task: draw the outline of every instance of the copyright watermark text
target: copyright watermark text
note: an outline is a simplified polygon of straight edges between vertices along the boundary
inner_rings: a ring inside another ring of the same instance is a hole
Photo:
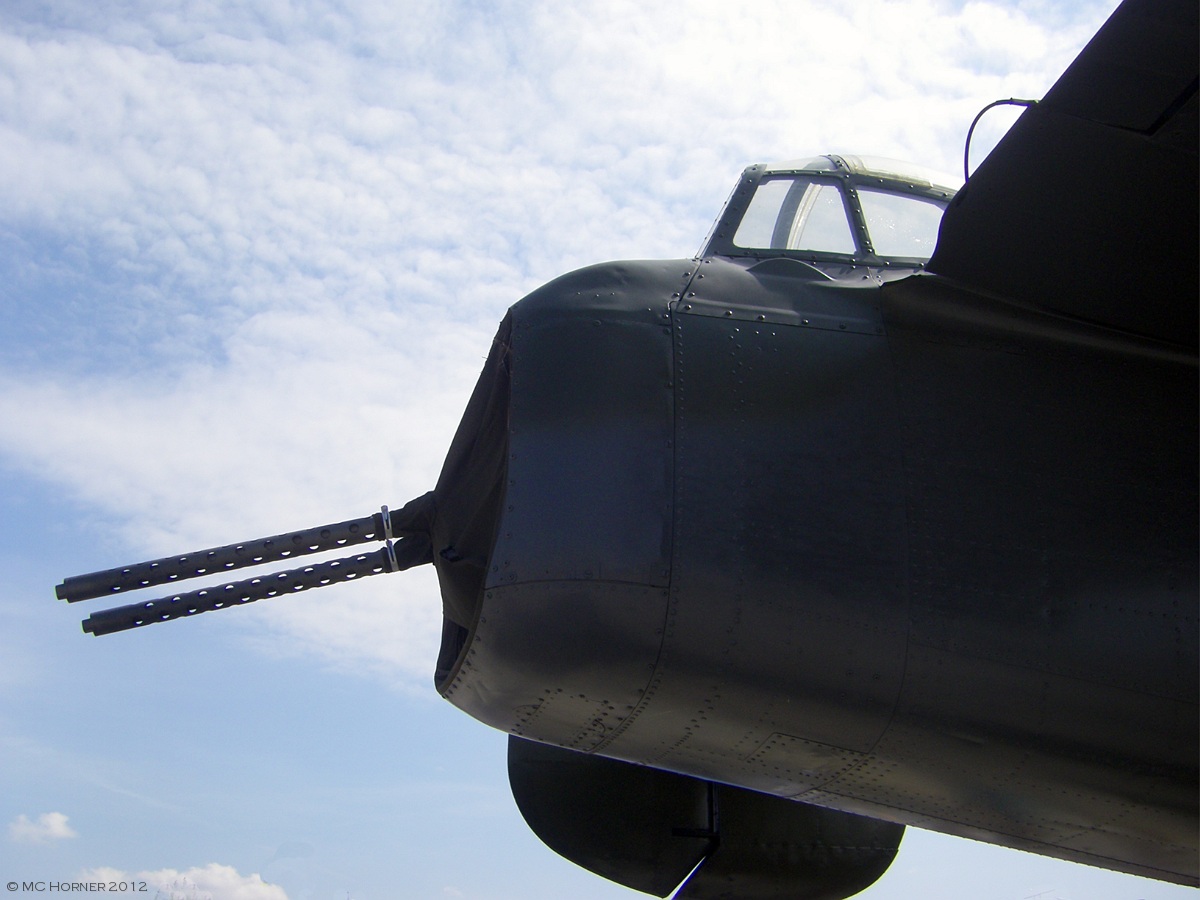
[[[127,880],[121,881],[8,881],[6,887],[9,892],[42,893],[139,893],[148,891],[148,883],[144,881]]]

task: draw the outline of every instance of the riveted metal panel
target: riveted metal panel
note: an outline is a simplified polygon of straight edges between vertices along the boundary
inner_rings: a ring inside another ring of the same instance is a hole
[[[760,261],[707,258],[700,261],[696,273],[678,302],[678,311],[690,315],[864,334],[883,334],[883,325],[878,302],[878,282],[865,267],[857,279],[849,278],[835,282],[800,260],[777,258]]]
[[[582,751],[592,751],[612,736],[642,700],[661,645],[667,596],[665,588],[585,580],[568,580],[498,587],[486,589],[472,638],[452,682],[442,690],[445,697],[466,712],[500,730]]]
[[[605,741],[640,701],[662,641],[672,541],[672,343],[667,306],[694,272],[691,261],[608,264],[581,270],[551,282],[514,306],[510,314],[505,484],[475,621],[458,652],[458,665],[441,687],[444,696],[469,713],[503,730],[587,752]]]
[[[1197,670],[1197,460],[1195,360],[1173,348],[954,289],[932,275],[883,288],[904,432],[912,623],[906,679],[892,722],[867,765],[826,787],[836,794],[902,806],[943,832],[1002,835],[1015,847],[1057,847],[1062,856],[1085,861],[1120,859],[1129,871],[1178,880],[1195,874]],[[884,765],[887,778],[868,783],[862,777]]]
[[[752,322],[689,313],[682,298],[674,313],[676,366],[675,549],[663,651],[642,705],[601,749],[616,755],[703,777],[708,774],[786,796],[814,788],[871,749],[885,727],[901,684],[907,624],[902,479],[886,342],[878,335]],[[871,308],[869,292],[846,289],[848,311]],[[802,304],[803,283],[789,302]]]
[[[671,339],[666,311],[671,292],[681,290],[688,263],[599,265],[557,280],[513,307],[507,485],[487,585],[492,586],[543,580],[580,579],[667,585],[671,537],[672,381]]]

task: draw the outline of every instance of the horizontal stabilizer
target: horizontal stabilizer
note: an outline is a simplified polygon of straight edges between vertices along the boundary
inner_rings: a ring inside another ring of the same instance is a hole
[[[510,782],[516,802],[530,827],[551,849],[590,871],[630,888],[665,897],[682,882],[674,896],[679,900],[844,900],[877,881],[893,860],[905,827],[638,765],[558,748],[510,736],[508,756]]]

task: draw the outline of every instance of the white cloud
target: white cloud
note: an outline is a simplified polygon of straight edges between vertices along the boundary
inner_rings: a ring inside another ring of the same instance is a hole
[[[43,20],[0,17],[0,307],[0,452],[13,465],[63,486],[138,555],[155,556],[366,514],[383,502],[395,507],[430,488],[504,308],[563,270],[608,258],[683,256],[694,252],[741,167],[752,162],[840,149],[894,156],[957,172],[967,124],[981,105],[1000,96],[1041,95],[1099,23],[1110,4],[906,3],[780,2],[740,6],[703,0],[667,7],[606,3],[509,5],[500,16],[474,6],[389,4],[155,4],[132,1],[101,16],[84,3]],[[338,591],[336,618],[305,596],[262,605],[245,620],[256,645],[426,686],[436,638],[438,601],[431,581],[413,572]],[[975,135],[975,164],[999,135],[997,113]]]
[[[24,814],[20,814],[8,827],[10,840],[20,843],[43,844],[54,841],[77,837],[77,833],[69,825],[67,816],[58,812],[50,812],[39,815],[35,820],[31,820]]]
[[[282,887],[264,882],[259,874],[242,875],[234,867],[213,863],[200,867],[193,867],[182,871],[169,868],[131,873],[107,867],[88,870],[80,876],[80,881],[110,884],[137,884],[143,882],[163,900],[287,900],[287,895]],[[144,896],[140,890],[117,892],[117,896]]]

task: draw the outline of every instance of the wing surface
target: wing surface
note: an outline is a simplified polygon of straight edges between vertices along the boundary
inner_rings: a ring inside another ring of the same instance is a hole
[[[938,245],[927,269],[975,291],[1038,306],[1052,312],[1183,346],[1196,347],[1198,322],[1197,40],[1197,0],[1125,0],[1038,105],[1028,109],[972,176],[944,215]]]

